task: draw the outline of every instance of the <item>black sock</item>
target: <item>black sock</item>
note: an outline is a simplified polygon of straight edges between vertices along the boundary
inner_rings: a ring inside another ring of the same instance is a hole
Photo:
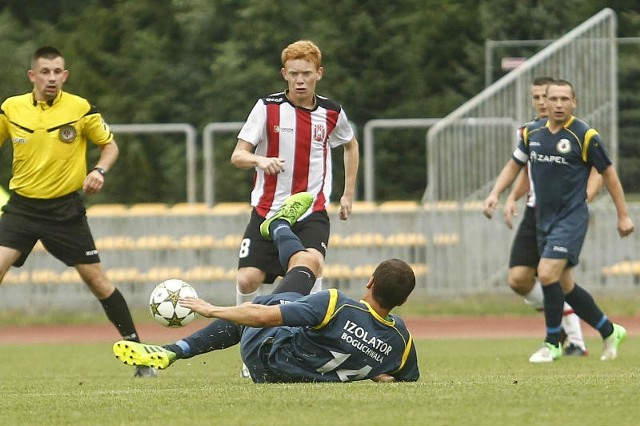
[[[287,272],[277,287],[272,293],[296,292],[303,295],[308,295],[315,283],[316,277],[314,273],[308,268],[304,266],[296,266]]]
[[[289,259],[296,253],[305,249],[298,236],[294,234],[288,222],[282,219],[277,219],[270,226],[270,232],[279,254],[279,259],[281,264],[285,271],[288,269]]]
[[[565,299],[572,307],[577,315],[600,333],[603,338],[608,337],[613,331],[613,326],[606,316],[596,304],[592,296],[584,289],[577,285],[576,282],[572,291],[565,295]]]
[[[129,310],[126,302],[124,298],[117,288],[116,288],[112,294],[106,298],[100,301],[105,312],[109,320],[113,323],[124,340],[140,342],[140,340],[136,330]]]
[[[177,359],[188,358],[215,350],[224,349],[239,343],[241,335],[241,326],[233,322],[226,320],[214,320],[211,323],[187,337],[172,344],[162,346],[166,349],[176,353]]]
[[[554,345],[557,346],[560,341],[562,314],[563,314],[564,296],[562,289],[559,282],[555,282],[551,284],[542,286],[544,297],[544,310],[546,329],[546,336],[545,341]]]

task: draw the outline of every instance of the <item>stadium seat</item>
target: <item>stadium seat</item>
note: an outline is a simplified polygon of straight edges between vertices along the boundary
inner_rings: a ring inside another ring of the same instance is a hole
[[[415,201],[387,201],[382,203],[378,206],[378,210],[382,212],[414,212],[418,210],[419,204]]]
[[[117,283],[134,283],[140,281],[140,271],[136,268],[113,268],[106,271],[108,277],[112,282]]]
[[[29,283],[30,275],[28,271],[19,271],[10,269],[5,275],[4,280],[3,278],[2,284],[8,284],[6,285]]]
[[[371,277],[377,266],[377,264],[365,264],[359,265],[354,267],[351,271],[351,277],[353,278],[365,280]]]
[[[384,244],[385,238],[381,233],[356,233],[358,232],[349,235],[343,236],[337,234],[331,236],[330,245],[334,245],[337,247],[352,247],[354,248],[359,247],[380,246]]]
[[[323,277],[325,278],[334,280],[339,279],[346,279],[351,278],[351,269],[348,265],[342,264],[325,264],[323,268]]]
[[[455,245],[459,244],[460,240],[459,234],[455,233],[440,233],[433,236],[433,244],[436,246],[442,246]]]
[[[241,202],[222,202],[214,205],[211,209],[211,213],[218,215],[231,215],[246,214],[251,211],[251,206],[249,203]]]
[[[396,233],[388,236],[385,240],[385,245],[390,246],[411,246],[426,245],[427,241],[426,237],[424,235],[416,233]]]
[[[179,267],[162,266],[164,267],[154,267],[150,268],[147,272],[139,274],[141,281],[156,283],[159,283],[168,279],[182,279],[183,273],[182,269]]]
[[[45,252],[46,250],[44,246],[40,240],[38,240],[35,245],[32,251],[35,252]]]
[[[141,249],[151,249],[153,250],[170,249],[178,247],[179,243],[172,237],[167,235],[145,235],[140,237],[136,241],[136,248]]]
[[[418,277],[424,276],[428,274],[429,270],[429,266],[423,263],[413,263],[415,264],[410,264],[410,265],[414,271],[414,274]]]
[[[375,202],[371,201],[366,201],[356,200],[358,201],[353,201],[352,206],[352,211],[356,213],[368,213],[377,212],[378,206]]]
[[[139,203],[131,205],[126,213],[129,215],[137,215],[141,216],[156,215],[162,215],[168,213],[169,209],[168,205],[164,203]]]
[[[198,215],[205,214],[211,211],[211,208],[205,203],[189,203],[185,202],[175,204],[169,208],[169,213],[173,215]]]
[[[223,267],[215,266],[196,266],[184,272],[183,276],[185,281],[189,282],[208,281],[220,281],[226,279],[227,271]]]
[[[59,282],[62,283],[67,283],[78,284],[83,283],[83,282],[76,270],[73,268],[68,268],[61,273],[59,277]]]
[[[136,241],[132,237],[119,235],[117,236],[106,236],[95,239],[96,247],[99,250],[111,250],[134,249],[136,246]]]
[[[58,283],[60,280],[60,275],[57,271],[50,269],[35,269],[31,271],[30,282],[34,284],[43,284],[45,285]]]
[[[459,206],[459,202],[455,201],[438,201],[433,203],[428,202],[423,204],[423,208],[428,211],[445,212],[453,211],[458,210]]]
[[[242,240],[242,234],[229,234],[222,238],[217,240],[216,245],[219,248],[238,249]]]
[[[482,212],[484,208],[483,201],[468,201],[463,203],[463,210],[470,211],[475,211]]]
[[[193,235],[186,235],[180,238],[178,242],[178,247],[185,249],[208,249],[217,247],[217,241],[215,237],[211,235],[206,234],[206,235],[195,234]]]
[[[87,207],[87,215],[90,217],[104,217],[119,216],[125,214],[128,208],[125,204],[112,203],[114,204],[98,204]]]

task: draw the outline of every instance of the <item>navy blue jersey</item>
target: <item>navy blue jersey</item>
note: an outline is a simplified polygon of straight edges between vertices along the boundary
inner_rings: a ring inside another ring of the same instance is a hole
[[[563,128],[555,134],[549,131],[547,119],[535,121],[524,128],[518,146],[513,154],[513,160],[522,165],[530,161],[530,177],[534,184],[536,195],[536,218],[538,228],[546,232],[558,222],[572,214],[587,215],[586,194],[587,183],[591,167],[595,167],[600,173],[612,164],[599,134],[585,122],[573,116]]]
[[[263,330],[250,328],[243,333],[242,353],[255,381],[314,382],[346,382],[369,379],[383,373],[389,374],[402,381],[416,381],[419,377],[416,352],[412,337],[402,320],[393,314],[383,319],[364,301],[357,302],[334,288],[303,297],[296,293],[282,293],[256,298],[255,303],[280,305],[284,326]],[[256,359],[246,355],[252,351],[257,355],[256,344],[262,348],[260,366],[256,366]]]

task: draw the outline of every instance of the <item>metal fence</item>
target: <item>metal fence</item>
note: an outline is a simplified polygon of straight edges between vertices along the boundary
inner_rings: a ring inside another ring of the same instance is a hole
[[[571,81],[575,88],[578,100],[577,115],[599,131],[605,140],[610,153],[615,162],[618,152],[616,16],[612,9],[605,9],[544,49],[431,127],[427,136],[427,186],[423,201],[480,199],[486,195],[488,187],[509,158],[516,141],[512,126],[530,120],[533,114],[528,93],[529,87],[534,78],[540,76],[550,76]]]

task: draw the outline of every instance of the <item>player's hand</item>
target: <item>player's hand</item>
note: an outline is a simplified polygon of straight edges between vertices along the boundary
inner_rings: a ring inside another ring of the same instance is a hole
[[[275,175],[280,173],[285,170],[285,160],[275,157],[259,157],[257,161],[257,167],[262,170],[265,174],[270,175]]]
[[[350,217],[352,210],[352,198],[343,195],[340,200],[340,204],[339,217],[342,220],[346,220]]]
[[[384,373],[378,375],[371,378],[372,381],[377,382],[384,382],[382,383],[394,382],[396,381],[395,377],[392,376]]]
[[[498,204],[498,199],[496,195],[490,194],[485,200],[483,204],[483,213],[487,218],[491,219],[493,214],[494,209],[496,208]]]
[[[517,216],[517,203],[512,199],[507,199],[503,212],[504,221],[508,228],[511,229],[513,228],[513,218]]]
[[[634,230],[634,225],[632,221],[629,216],[621,217],[618,221],[618,225],[617,226],[620,237],[625,237],[631,234]]]
[[[104,176],[96,170],[92,170],[84,179],[82,191],[86,193],[93,194],[100,192],[104,185]]]
[[[214,306],[203,300],[198,298],[192,298],[189,297],[185,298],[179,298],[179,305],[186,308],[190,309],[204,317],[211,318],[213,310],[214,310]]]

